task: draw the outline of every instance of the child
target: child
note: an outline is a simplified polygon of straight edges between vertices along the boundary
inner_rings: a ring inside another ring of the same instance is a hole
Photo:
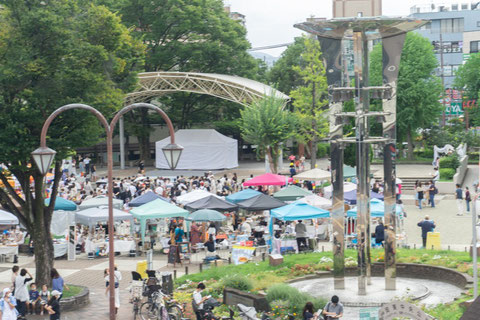
[[[45,311],[45,313],[47,313],[46,306],[47,305],[49,300],[50,300],[50,293],[48,290],[48,289],[47,285],[44,284],[40,293],[41,315],[43,315]]]
[[[50,320],[59,320],[60,318],[60,308],[59,299],[61,294],[58,290],[53,290],[51,294],[52,297],[45,308],[48,312],[50,316]]]
[[[36,306],[37,304],[40,300],[40,296],[35,283],[30,284],[29,299],[26,303],[27,308],[27,312],[30,312],[30,314],[34,314],[35,312]]]

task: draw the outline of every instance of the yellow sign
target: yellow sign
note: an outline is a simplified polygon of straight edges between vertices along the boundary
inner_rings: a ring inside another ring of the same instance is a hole
[[[435,250],[440,250],[441,248],[440,233],[438,232],[428,232],[427,235],[426,249],[431,249],[432,247],[432,245]]]

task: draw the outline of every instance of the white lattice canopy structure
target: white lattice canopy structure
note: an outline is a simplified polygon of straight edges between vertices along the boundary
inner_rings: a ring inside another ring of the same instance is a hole
[[[181,72],[146,72],[139,74],[139,78],[138,89],[134,92],[127,95],[126,100],[126,105],[137,102],[144,102],[152,98],[175,92],[189,92],[209,95],[234,102],[243,105],[247,105],[258,99],[260,99],[265,95],[274,95],[285,100],[287,103],[290,99],[288,96],[269,86],[253,80],[235,76],[219,74]]]

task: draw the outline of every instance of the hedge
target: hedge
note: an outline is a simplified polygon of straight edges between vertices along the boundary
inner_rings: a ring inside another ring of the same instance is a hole
[[[452,180],[454,175],[455,175],[456,171],[455,169],[449,168],[440,168],[440,179],[443,180]]]
[[[454,154],[440,159],[440,168],[450,168],[456,170],[460,165],[460,163],[458,159],[458,156]]]

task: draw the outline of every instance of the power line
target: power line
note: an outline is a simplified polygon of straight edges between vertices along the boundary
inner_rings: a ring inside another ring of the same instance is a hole
[[[286,47],[294,43],[292,41],[291,43],[287,43],[275,45],[266,46],[253,48],[246,50],[249,51],[256,51],[270,49],[284,47]]]

